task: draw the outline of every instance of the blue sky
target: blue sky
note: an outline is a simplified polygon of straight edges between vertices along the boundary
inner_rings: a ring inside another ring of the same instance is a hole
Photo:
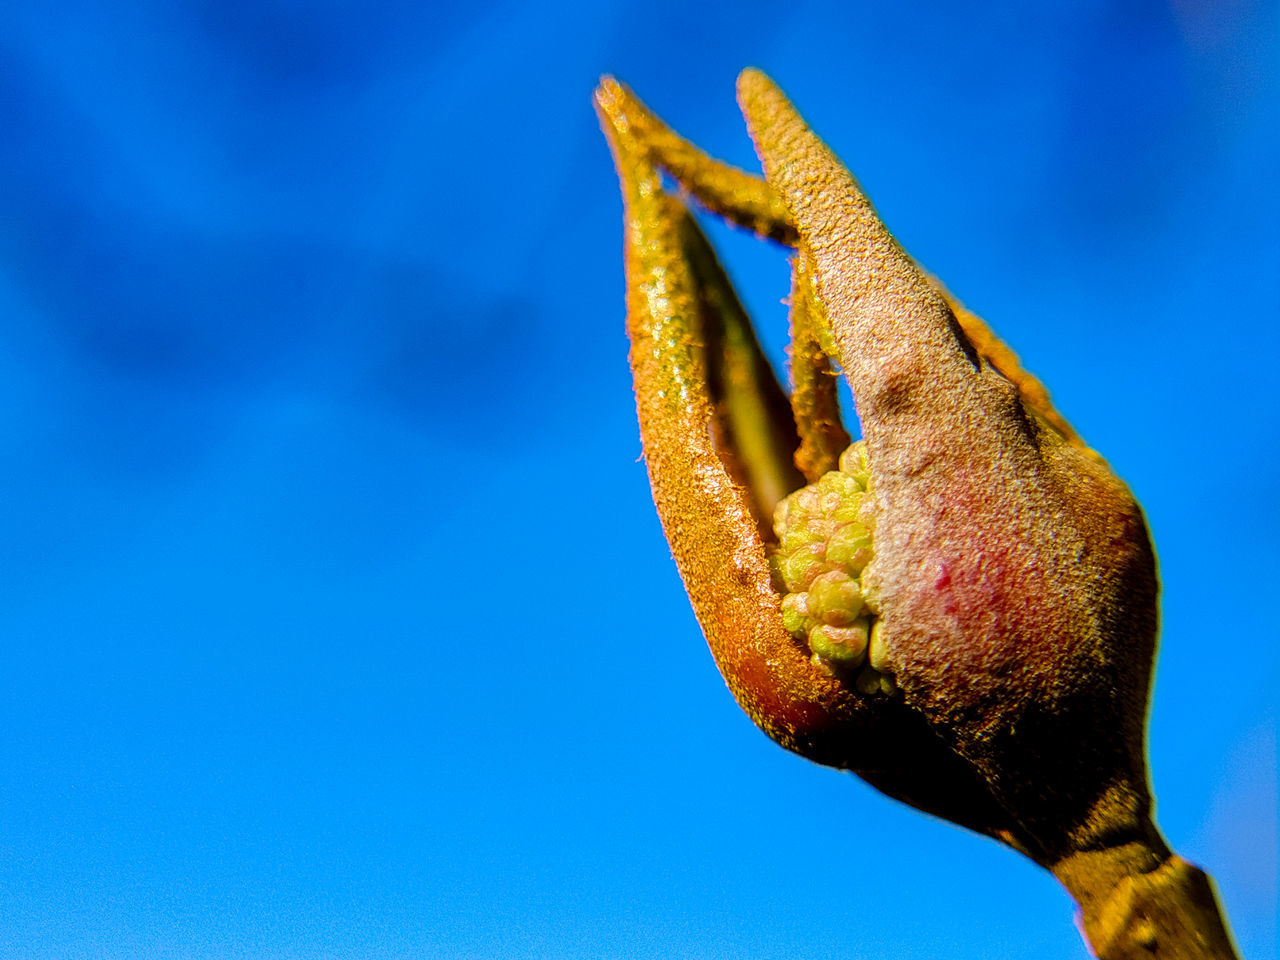
[[[1273,2],[993,4],[959,13],[931,3],[738,5],[732,15],[665,4],[266,3],[8,3],[0,22],[0,502],[0,958],[1087,957],[1053,879],[1006,850],[898,806],[859,782],[779,751],[736,710],[705,649],[651,508],[634,418],[622,318],[621,203],[589,95],[600,73],[615,72],[678,129],[720,157],[755,164],[732,93],[743,65],[768,70],[857,175],[907,248],[1007,339],[1144,503],[1161,560],[1164,630],[1150,729],[1160,822],[1174,847],[1213,871],[1247,958],[1276,957],[1278,684],[1273,545],[1280,537],[1279,422],[1273,384],[1280,348],[1280,11]],[[780,250],[713,224],[708,227],[779,359],[788,268]]]

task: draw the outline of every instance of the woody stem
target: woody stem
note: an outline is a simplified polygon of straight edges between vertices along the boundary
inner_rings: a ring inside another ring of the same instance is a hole
[[[1210,877],[1205,872],[1169,850],[1153,827],[1150,837],[1103,849],[1076,852],[1050,867],[1079,905],[1083,931],[1098,960],[1239,960]]]

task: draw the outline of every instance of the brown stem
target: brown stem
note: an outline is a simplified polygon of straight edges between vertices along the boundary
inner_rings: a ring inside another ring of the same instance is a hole
[[[1150,837],[1103,849],[1078,852],[1053,865],[1052,871],[1081,907],[1081,927],[1098,960],[1239,960],[1210,876],[1168,849],[1153,828]]]

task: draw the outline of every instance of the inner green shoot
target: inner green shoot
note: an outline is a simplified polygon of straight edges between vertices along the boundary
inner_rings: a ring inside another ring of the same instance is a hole
[[[770,560],[784,592],[780,607],[785,626],[795,638],[806,642],[815,660],[834,674],[852,677],[857,689],[864,694],[890,695],[896,690],[879,636],[878,604],[863,582],[863,572],[872,558],[875,520],[873,483],[864,440],[849,446],[839,458],[838,468],[781,500],[774,513],[774,530],[778,545]]]

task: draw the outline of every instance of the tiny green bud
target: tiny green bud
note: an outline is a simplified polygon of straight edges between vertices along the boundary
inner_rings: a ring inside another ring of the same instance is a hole
[[[816,577],[827,569],[824,561],[825,553],[825,544],[818,542],[808,544],[792,553],[786,554],[782,562],[782,573],[787,586],[792,591],[805,591]]]
[[[831,518],[837,529],[841,525],[860,522],[862,512],[864,492],[859,490],[854,490],[835,505]]]
[[[789,593],[784,596],[781,605],[781,612],[784,625],[793,636],[804,637],[813,623],[809,610],[807,593]]]
[[[839,667],[853,667],[862,663],[865,657],[869,623],[868,618],[860,618],[848,627],[817,626],[809,632],[809,645],[814,654],[831,665]]]
[[[826,559],[830,565],[849,571],[852,575],[860,573],[872,557],[872,535],[863,525],[855,523],[847,523],[837,528],[826,543]]]
[[[849,626],[857,617],[865,604],[857,581],[842,571],[832,570],[816,578],[810,588],[808,606],[813,616],[830,626]]]
[[[882,693],[881,682],[882,675],[868,666],[859,672],[855,680],[855,686],[862,694],[870,696]]]
[[[832,471],[820,478],[817,485],[821,495],[821,510],[824,515],[835,520],[838,512],[852,508],[854,512],[852,519],[857,519],[857,512],[861,505],[861,496],[863,489],[854,478],[842,473]]]
[[[866,453],[866,444],[860,442],[851,445],[840,456],[838,466],[840,472],[856,479],[864,490],[868,487],[870,473],[870,468]]]
[[[883,674],[888,674],[892,672],[887,660],[888,654],[882,638],[879,621],[873,626],[869,639],[868,662],[870,667]]]

